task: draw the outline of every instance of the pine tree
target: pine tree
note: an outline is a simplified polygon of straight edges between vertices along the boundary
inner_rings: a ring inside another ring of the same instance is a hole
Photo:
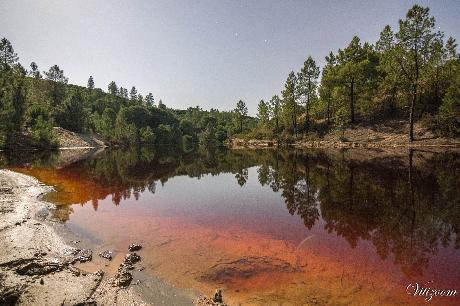
[[[281,102],[280,98],[276,95],[274,95],[271,99],[269,103],[269,106],[270,116],[275,123],[275,133],[276,135],[279,131],[279,122],[281,110]]]
[[[261,100],[258,105],[258,112],[257,116],[259,120],[259,127],[264,128],[265,128],[268,126],[269,118],[269,109],[267,105],[268,104],[263,101],[265,100]]]
[[[425,73],[427,66],[428,55],[433,45],[435,38],[439,38],[440,33],[435,32],[435,18],[429,16],[429,8],[425,8],[415,4],[408,12],[404,20],[399,20],[399,31],[396,35],[396,49],[395,56],[406,80],[409,83],[412,97],[411,98],[409,116],[409,140],[411,143],[414,139],[414,131],[415,109],[418,97],[420,93],[420,84],[421,76]]]
[[[295,73],[291,71],[287,79],[285,84],[285,88],[282,92],[283,100],[283,114],[285,119],[288,123],[288,126],[291,126],[294,134],[297,139],[297,111],[296,90],[297,79]]]
[[[137,90],[135,86],[133,86],[130,91],[130,100],[133,101],[137,100],[138,96],[137,95]]]
[[[40,79],[43,77],[38,69],[38,68],[37,64],[35,62],[31,62],[30,66],[31,70],[28,75],[36,79]]]
[[[87,88],[90,89],[94,89],[95,87],[95,85],[94,80],[92,76],[90,76],[87,83]]]
[[[239,123],[239,128],[240,134],[243,130],[243,122],[246,116],[247,116],[248,110],[246,104],[241,100],[239,100],[234,111],[236,118]]]
[[[145,97],[145,101],[147,105],[152,106],[154,105],[154,98],[152,93],[150,91],[149,94]]]
[[[114,96],[117,96],[118,94],[118,88],[115,82],[113,81],[111,81],[108,86],[108,93]]]
[[[297,95],[304,101],[306,112],[305,120],[307,129],[309,126],[309,122],[310,116],[309,111],[313,99],[316,94],[318,79],[320,71],[316,63],[310,55],[305,62],[303,67],[297,77]]]
[[[0,69],[3,70],[8,70],[16,64],[19,58],[18,59],[17,53],[14,52],[14,49],[11,43],[8,39],[4,38],[3,37],[0,41]]]

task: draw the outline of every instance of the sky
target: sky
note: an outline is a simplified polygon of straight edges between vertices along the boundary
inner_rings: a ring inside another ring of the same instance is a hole
[[[199,105],[205,109],[232,110],[239,98],[247,103],[250,114],[255,114],[260,99],[268,100],[275,94],[279,94],[290,71],[299,71],[309,54],[322,66],[328,53],[345,47],[355,34],[363,41],[375,42],[384,26],[388,24],[397,30],[398,21],[414,3],[429,6],[440,30],[460,41],[460,0],[414,1],[392,0],[379,1],[261,0],[257,1],[177,0],[154,1],[128,0],[124,1],[108,0],[0,0],[0,37],[6,37],[11,41],[23,65],[28,66],[34,60],[42,71],[55,64],[59,65],[69,79],[69,83],[86,86],[89,75],[93,76],[97,87],[106,90],[110,81],[129,89],[134,85],[142,95],[152,92],[156,100],[162,99],[168,107],[183,108]]]

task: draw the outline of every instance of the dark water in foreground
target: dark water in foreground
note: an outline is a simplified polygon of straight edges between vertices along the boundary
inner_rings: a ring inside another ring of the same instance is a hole
[[[407,295],[406,288],[411,283],[427,284],[431,288],[460,290],[460,153],[403,152],[393,155],[364,151],[201,150],[185,153],[172,149],[162,150],[107,151],[76,162],[65,162],[64,154],[7,157],[0,155],[0,163],[17,171],[35,176],[42,181],[56,186],[57,192],[49,194],[47,199],[58,204],[57,216],[66,222],[70,228],[102,243],[101,249],[114,249],[118,255],[106,270],[112,274],[125,252],[128,243],[139,242],[145,246],[141,253],[146,270],[179,287],[196,289],[209,294],[219,287],[224,289],[224,296],[230,304],[255,305],[320,305],[327,302],[332,305],[385,305],[424,304],[424,297]],[[433,297],[429,305],[459,305],[460,293],[455,297]]]

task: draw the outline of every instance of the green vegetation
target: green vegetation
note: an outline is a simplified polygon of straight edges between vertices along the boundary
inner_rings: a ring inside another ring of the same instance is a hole
[[[276,95],[267,102],[261,100],[258,105],[257,118],[249,117],[246,103],[240,100],[232,112],[223,112],[213,109],[206,111],[197,106],[182,110],[169,109],[160,99],[156,105],[152,92],[143,97],[134,86],[129,90],[118,85],[113,81],[108,84],[107,92],[95,87],[95,79],[90,76],[86,87],[70,85],[64,72],[56,64],[41,74],[36,63],[32,62],[28,71],[18,62],[19,58],[8,39],[3,38],[0,43],[0,148],[16,147],[22,139],[27,139],[27,145],[46,148],[57,146],[52,126],[59,126],[79,133],[98,133],[111,145],[152,145],[173,144],[191,147],[198,143],[209,146],[222,144],[231,136],[262,139],[267,138],[293,141],[301,137],[320,136],[333,129],[343,129],[358,122],[371,123],[405,119],[410,125],[408,140],[414,141],[413,122],[420,120],[439,135],[460,136],[460,58],[456,51],[456,42],[451,36],[446,40],[443,33],[436,30],[434,18],[429,15],[429,9],[415,4],[399,24],[398,32],[394,33],[390,26],[386,26],[380,34],[380,39],[374,44],[362,43],[356,35],[346,47],[328,55],[320,77],[320,68],[312,57],[308,57],[299,73],[290,71],[280,98]]]
[[[48,71],[40,72],[36,63],[32,61],[29,72],[21,65],[12,45],[7,39],[3,38],[0,44],[0,148],[15,148],[22,145],[26,147],[50,148],[58,146],[52,126],[59,126],[78,133],[96,133],[102,136],[109,144],[123,146],[173,144],[190,148],[199,143],[210,146],[221,145],[231,135],[255,124],[255,119],[247,116],[247,108],[241,100],[237,115],[232,112],[223,112],[213,109],[206,111],[197,106],[182,110],[169,109],[160,99],[157,107],[153,94],[149,92],[144,98],[134,86],[129,90],[118,85],[113,81],[108,84],[107,92],[95,87],[95,79],[90,75],[86,88],[69,84],[64,72],[58,65],[52,66]]]
[[[286,81],[281,100],[275,95],[272,99],[273,103],[268,103],[270,118],[266,118],[266,109],[259,104],[258,118],[264,122],[256,127],[257,131],[249,131],[248,135],[264,138],[280,138],[287,140],[310,134],[317,136],[335,128],[343,130],[347,125],[352,125],[357,122],[366,123],[384,122],[390,120],[406,120],[409,124],[409,142],[414,140],[413,126],[415,121],[421,120],[439,135],[460,136],[460,100],[459,95],[460,59],[457,53],[455,40],[450,36],[446,41],[443,33],[436,30],[434,18],[429,15],[429,9],[415,5],[408,12],[405,19],[399,21],[399,31],[396,33],[387,25],[380,34],[380,38],[374,45],[367,42],[362,43],[357,36],[353,37],[348,46],[326,56],[326,64],[322,69],[321,79],[319,80],[319,68],[312,57],[308,57],[299,73],[290,72]]]

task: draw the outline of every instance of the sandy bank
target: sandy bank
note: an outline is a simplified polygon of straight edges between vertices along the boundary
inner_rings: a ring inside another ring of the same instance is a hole
[[[138,270],[138,266],[134,264],[132,284],[125,288],[114,285],[114,279],[105,275],[103,271],[90,273],[79,268],[78,263],[99,255],[92,253],[91,244],[69,231],[67,227],[53,218],[54,205],[42,201],[39,197],[52,189],[32,177],[6,170],[0,170],[0,246],[0,305],[192,305],[196,296],[165,283],[158,279],[144,274]]]
[[[304,136],[288,145],[297,148],[338,148],[342,149],[351,148],[383,149],[388,148],[394,148],[399,150],[410,148],[439,148],[460,147],[460,138],[455,138],[439,137],[419,123],[415,124],[414,129],[415,139],[412,143],[408,142],[408,124],[400,121],[392,121],[382,124],[358,124],[348,127],[342,131],[340,130],[332,130],[323,136],[313,135]],[[263,140],[234,138],[229,141],[229,147],[234,148],[264,148],[278,146],[277,140]]]

